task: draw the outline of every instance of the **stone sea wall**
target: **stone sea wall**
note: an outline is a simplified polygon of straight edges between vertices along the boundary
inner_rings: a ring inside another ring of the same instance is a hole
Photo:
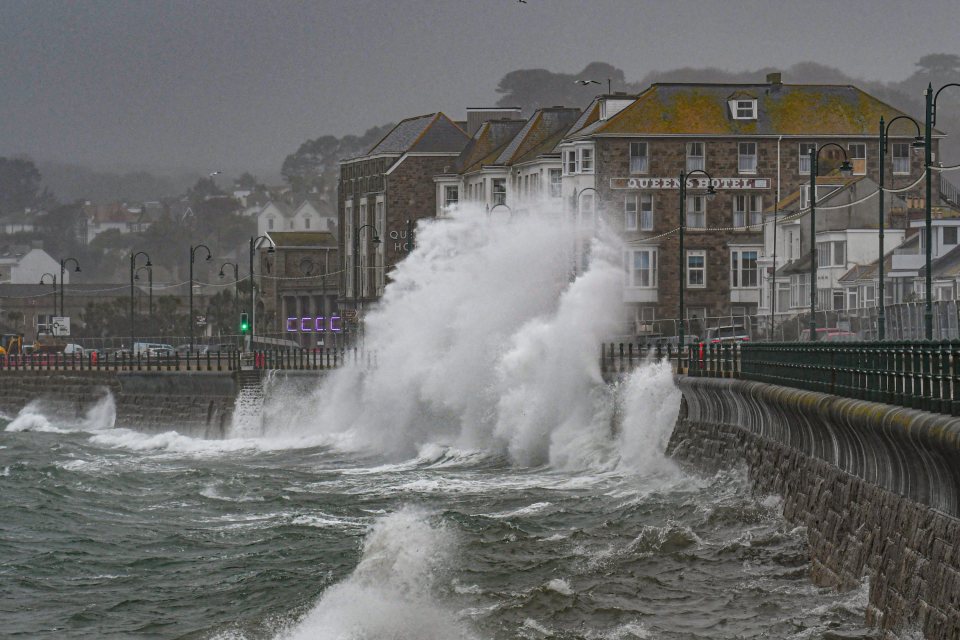
[[[238,388],[233,372],[217,372],[27,371],[0,373],[0,412],[13,417],[29,403],[34,402],[45,414],[70,420],[81,418],[109,392],[114,398],[117,414],[116,426],[135,428],[140,431],[157,432],[173,429],[192,436],[214,438],[223,437],[230,425]]]
[[[818,585],[852,589],[867,575],[870,583],[867,621],[893,638],[906,629],[921,629],[926,639],[960,638],[960,420],[906,409],[747,381],[680,377],[678,383],[685,399],[667,451],[678,460],[708,472],[745,463],[752,483],[758,492],[782,495],[784,515],[789,521],[806,526],[811,555],[811,576]]]

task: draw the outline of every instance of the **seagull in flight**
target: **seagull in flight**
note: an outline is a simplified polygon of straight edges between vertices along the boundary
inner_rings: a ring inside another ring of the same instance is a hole
[[[583,86],[586,86],[590,84],[602,84],[598,81],[594,80],[575,80],[574,82],[575,84],[579,84]]]
[[[211,172],[209,175],[209,177],[213,177],[214,176],[219,175],[223,172],[220,170],[216,170],[218,171]]]

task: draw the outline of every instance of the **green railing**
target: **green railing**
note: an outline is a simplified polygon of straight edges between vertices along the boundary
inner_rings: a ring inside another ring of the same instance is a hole
[[[681,355],[670,349],[643,350],[637,345],[605,344],[601,351],[601,370],[607,378],[628,373],[650,356],[669,358],[674,362],[676,371],[695,377],[738,378],[939,413],[960,416],[960,340],[948,341],[821,342],[692,344]]]

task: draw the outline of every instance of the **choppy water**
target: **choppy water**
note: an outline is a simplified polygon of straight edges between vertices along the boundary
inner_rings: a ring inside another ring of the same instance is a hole
[[[390,465],[325,448],[273,451],[239,449],[172,435],[160,438],[115,429],[58,433],[56,421],[38,431],[0,432],[0,635],[30,638],[736,638],[819,638],[827,629],[855,634],[861,629],[865,591],[839,595],[813,587],[808,580],[804,533],[783,522],[776,499],[750,497],[739,472],[704,480],[666,471],[655,475],[562,473],[543,468],[518,469],[500,458],[433,448],[404,463]]]

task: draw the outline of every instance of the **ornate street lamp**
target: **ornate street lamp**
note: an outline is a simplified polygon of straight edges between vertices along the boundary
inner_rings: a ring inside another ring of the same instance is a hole
[[[65,267],[66,263],[73,261],[75,267],[74,272],[80,272],[81,270],[78,261],[74,258],[60,259],[60,315],[65,317],[64,304],[64,299]]]
[[[225,277],[224,267],[228,266],[232,266],[233,268],[235,284],[234,309],[235,320],[238,316],[239,312],[239,297],[240,293],[239,268],[237,263],[230,262],[228,261],[223,263],[220,267],[219,272],[219,276],[221,279]]]
[[[149,255],[144,251],[140,251],[130,255],[130,338],[131,336],[130,350],[131,358],[134,354],[135,326],[134,303],[135,305],[134,286],[137,258],[142,255],[146,258],[146,262],[144,266],[153,267]]]
[[[212,257],[210,249],[204,244],[190,247],[189,286],[189,320],[190,332],[189,349],[192,353],[194,346],[195,320],[193,314],[194,310],[193,299],[194,275],[194,269],[195,257],[197,250],[202,249],[206,251],[206,261],[210,261]]]
[[[853,171],[848,159],[846,151],[843,147],[835,143],[826,143],[817,148],[811,148],[809,153],[810,161],[810,255],[811,259],[810,272],[810,312],[809,329],[811,341],[817,341],[816,328],[816,305],[817,297],[816,276],[817,266],[816,243],[816,203],[817,199],[816,190],[819,154],[824,149],[831,146],[838,148],[843,154],[844,159],[840,169],[841,174],[846,177],[852,175]]]
[[[925,92],[926,101],[925,108],[925,164],[925,231],[926,253],[926,274],[925,291],[926,295],[925,316],[925,336],[927,340],[933,340],[932,287],[932,182],[931,176],[932,158],[932,129],[935,124],[936,116],[936,102],[941,91],[949,87],[960,87],[959,83],[950,83],[942,86],[934,93],[932,87],[932,83],[928,83],[928,87]]]
[[[879,126],[879,215],[878,220],[879,228],[878,297],[878,312],[877,327],[879,340],[885,340],[885,308],[884,257],[885,253],[884,246],[885,214],[885,160],[889,138],[889,131],[894,122],[901,119],[906,119],[913,123],[918,132],[910,146],[915,150],[919,150],[926,146],[923,138],[920,133],[920,125],[914,118],[905,115],[901,115],[894,118],[886,125],[881,115]]]
[[[686,224],[686,184],[692,175],[701,174],[707,178],[708,184],[705,195],[709,199],[713,199],[716,195],[716,190],[712,183],[712,176],[703,169],[696,169],[687,173],[682,170],[679,177],[679,212],[680,216],[679,231],[679,302],[678,355],[678,370],[681,366],[682,359],[681,355],[685,347],[685,328],[684,309],[686,281],[687,276],[685,266],[686,257],[684,244]]]

